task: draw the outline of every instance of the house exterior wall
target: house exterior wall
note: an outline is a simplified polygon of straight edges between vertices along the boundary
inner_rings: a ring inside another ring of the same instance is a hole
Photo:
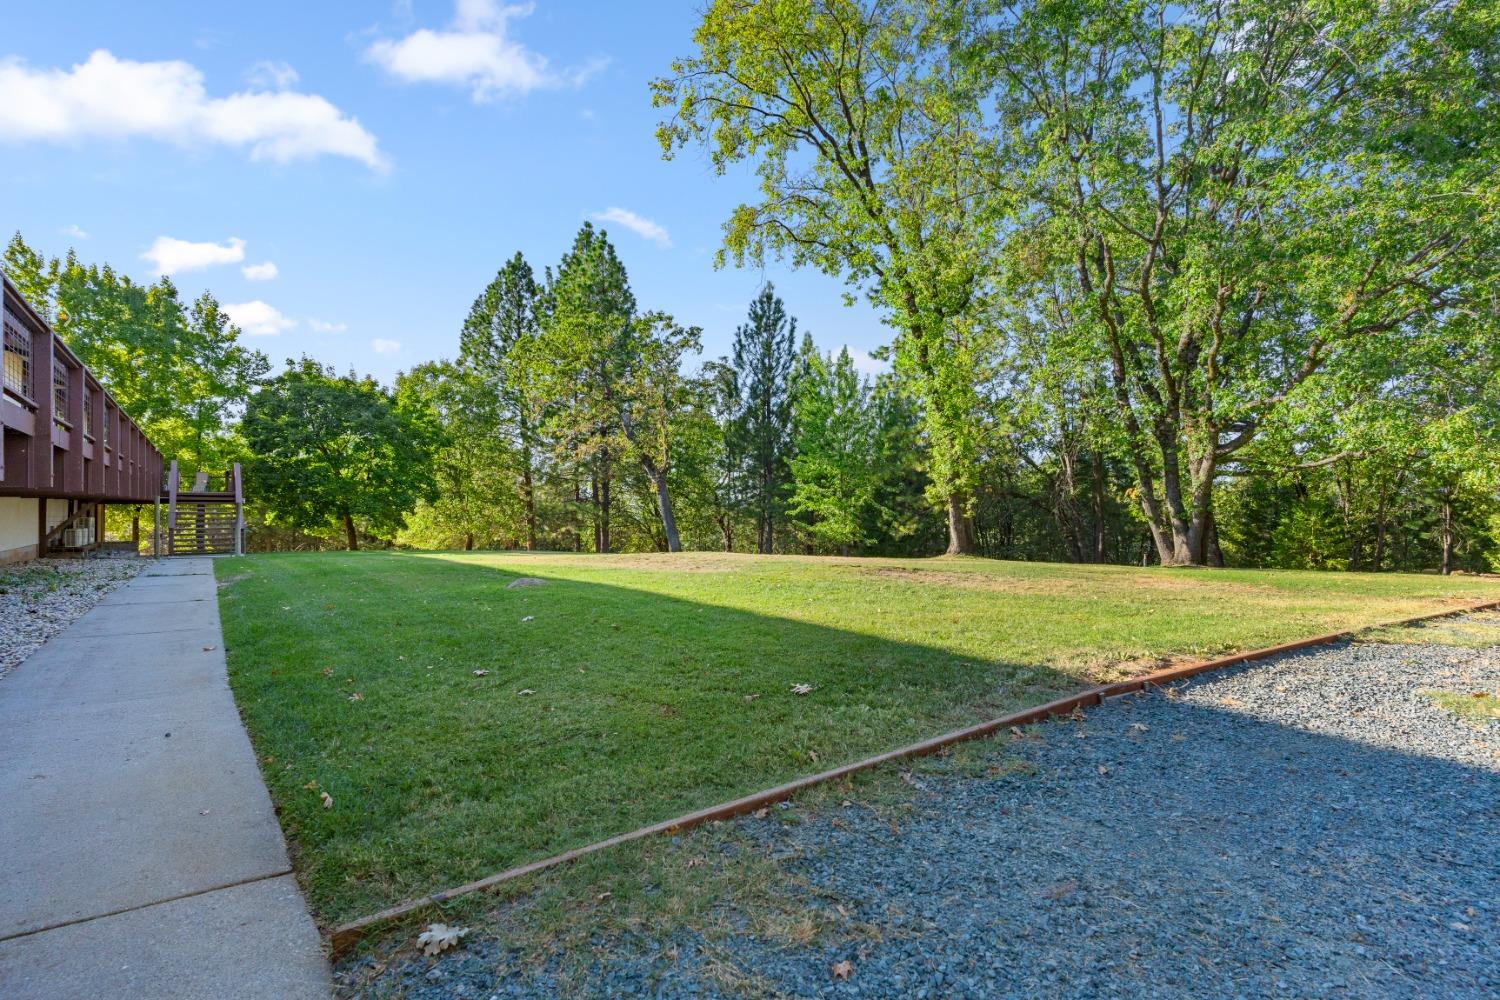
[[[0,565],[36,557],[38,538],[38,504],[42,502],[36,499],[0,497]],[[65,515],[66,501],[61,501]]]

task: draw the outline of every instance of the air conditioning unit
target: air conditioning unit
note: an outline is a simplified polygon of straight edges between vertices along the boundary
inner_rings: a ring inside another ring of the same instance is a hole
[[[94,544],[94,520],[90,518],[82,521],[77,526],[63,530],[62,547],[69,548],[81,548]]]

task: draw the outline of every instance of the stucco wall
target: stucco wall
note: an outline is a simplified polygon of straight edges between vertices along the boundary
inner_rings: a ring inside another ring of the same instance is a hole
[[[37,522],[37,506],[40,501],[28,498],[0,498],[0,563],[11,562],[35,557],[38,529]],[[66,511],[66,501],[61,501],[65,517]]]

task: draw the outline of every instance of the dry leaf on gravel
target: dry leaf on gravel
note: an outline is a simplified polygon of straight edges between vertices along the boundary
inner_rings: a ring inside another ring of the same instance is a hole
[[[469,928],[459,928],[440,923],[435,923],[428,926],[427,930],[418,936],[418,941],[425,955],[434,956],[458,943],[463,937],[469,933]]]
[[[853,970],[853,963],[846,959],[832,965],[830,970],[832,977],[836,980],[848,980],[852,974]]]

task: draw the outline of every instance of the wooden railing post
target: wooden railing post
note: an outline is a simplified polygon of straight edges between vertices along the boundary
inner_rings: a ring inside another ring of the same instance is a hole
[[[176,525],[176,513],[179,475],[177,462],[174,458],[170,464],[170,470],[168,476],[168,494],[169,502],[167,536],[167,556],[174,555],[174,537]]]
[[[244,521],[243,505],[242,472],[240,463],[235,462],[232,469],[234,498],[236,518],[235,531],[235,555],[244,555],[244,550],[245,520]]]

